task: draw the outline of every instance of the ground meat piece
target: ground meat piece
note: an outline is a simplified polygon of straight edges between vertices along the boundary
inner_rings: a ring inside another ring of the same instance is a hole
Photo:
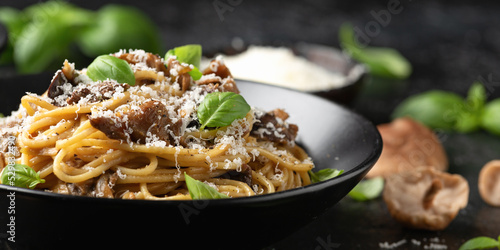
[[[220,176],[219,177],[219,178],[228,179],[239,181],[245,183],[251,187],[252,185],[252,171],[251,167],[246,164],[242,164],[241,169],[241,171],[232,170]]]
[[[212,60],[207,68],[203,71],[203,75],[216,74],[214,75],[218,76],[223,79],[229,77],[233,78],[232,77],[232,75],[230,71],[226,66],[220,59],[217,58]]]
[[[71,105],[78,103],[82,99],[86,99],[86,103],[93,103],[102,101],[107,100],[112,98],[114,93],[118,90],[116,89],[121,86],[125,90],[130,86],[127,84],[120,84],[114,81],[104,81],[92,85],[79,88],[73,91],[73,92],[66,102]]]
[[[115,173],[105,173],[99,177],[93,178],[82,182],[76,183],[67,183],[61,182],[54,187],[51,191],[53,192],[78,196],[99,197],[110,198],[114,198],[114,192],[112,188],[115,184],[119,176]]]
[[[149,100],[140,105],[138,109],[132,109],[124,112],[116,113],[114,117],[106,116],[90,116],[89,118],[92,125],[94,127],[105,133],[109,138],[146,144],[148,138],[154,137],[159,140],[164,141],[169,145],[175,144],[175,137],[179,136],[181,128],[182,122],[180,119],[174,122],[169,116],[167,108],[160,101]]]
[[[262,140],[266,140],[278,143],[287,144],[293,144],[297,135],[298,130],[298,126],[294,124],[289,124],[284,121],[288,118],[288,114],[284,111],[280,109],[277,109],[272,111],[256,117],[257,120],[254,124],[252,129],[251,134]]]
[[[215,91],[222,92],[229,92],[240,93],[235,82],[233,78],[230,77],[222,79],[221,77],[214,75],[216,74],[210,74],[212,75],[207,75],[203,76],[200,80],[196,81],[196,84],[203,87],[206,92],[208,93],[217,92]]]
[[[203,71],[203,77],[195,83],[205,88],[206,92],[211,93],[216,91],[223,92],[229,92],[240,93],[230,71],[223,62],[218,57],[210,62],[209,66]]]
[[[146,58],[138,58],[135,54],[125,53],[118,56],[117,57],[121,59],[125,60],[130,64],[136,64],[142,62],[143,62],[150,68],[156,69],[157,70],[155,71],[164,72],[165,76],[169,76],[169,72],[166,67],[164,61],[157,55],[155,55],[151,53],[146,53]]]
[[[65,84],[69,82],[70,83],[74,86],[77,85],[73,82],[70,82],[68,80],[63,73],[62,70],[58,70],[55,74],[47,91],[47,95],[48,97],[53,99],[65,93],[62,87]]]
[[[98,197],[109,198],[113,198],[114,196],[114,192],[112,188],[115,184],[119,176],[115,173],[112,174],[108,173],[99,177],[95,183],[94,192],[95,196]]]

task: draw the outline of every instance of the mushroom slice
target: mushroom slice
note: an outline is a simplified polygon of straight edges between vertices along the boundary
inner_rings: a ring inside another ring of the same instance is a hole
[[[500,160],[492,160],[484,165],[479,174],[478,185],[480,195],[484,201],[490,205],[495,206],[500,206]]]
[[[368,172],[367,177],[371,178],[380,176],[387,177],[395,173],[404,172],[409,171],[417,167],[424,166],[431,166],[442,171],[446,171],[448,167],[448,159],[445,151],[437,136],[430,129],[418,122],[410,118],[405,117],[396,119],[390,123],[378,125],[377,127],[381,135],[383,142],[383,147],[382,152],[378,160],[371,170]]]
[[[459,210],[467,205],[469,193],[469,186],[466,180],[462,176],[439,171],[431,167],[420,167],[410,171],[392,175],[386,179],[386,184],[384,189],[383,196],[385,202],[391,215],[405,226],[413,228],[429,230],[441,230],[447,227],[451,221],[455,218]]]

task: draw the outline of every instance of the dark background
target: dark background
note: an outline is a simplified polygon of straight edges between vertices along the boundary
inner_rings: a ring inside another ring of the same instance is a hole
[[[442,89],[465,95],[470,85],[477,80],[485,83],[490,100],[499,97],[500,77],[498,70],[500,65],[500,3],[492,1],[419,1],[413,0],[391,1],[333,1],[327,0],[303,1],[230,1],[226,0],[188,1],[119,1],[119,3],[136,6],[150,16],[158,26],[162,35],[165,49],[189,43],[201,43],[205,52],[210,53],[229,47],[234,41],[243,40],[245,44],[288,45],[302,41],[338,47],[338,29],[342,23],[349,22],[363,30],[376,19],[373,14],[388,9],[388,3],[400,3],[401,13],[391,15],[386,24],[371,36],[369,45],[396,48],[413,64],[413,73],[409,79],[402,81],[372,78],[349,107],[377,124],[389,121],[389,115],[397,104],[407,96],[431,89]],[[439,134],[450,159],[450,172],[465,175],[471,188],[469,205],[463,210],[447,229],[439,232],[430,232],[405,229],[391,218],[381,198],[370,202],[356,202],[347,197],[333,208],[306,227],[269,247],[269,249],[367,249],[378,248],[380,243],[406,241],[399,249],[422,249],[432,243],[446,245],[448,249],[457,249],[466,239],[482,235],[496,238],[500,233],[500,208],[489,207],[480,199],[477,189],[477,176],[480,169],[487,161],[500,157],[500,139],[481,131],[466,135],[450,133]],[[94,9],[112,1],[69,1],[83,7]],[[3,0],[2,5],[23,8],[37,1]],[[15,74],[10,68],[2,68],[0,77],[9,77]],[[214,4],[227,4],[230,9],[224,12],[218,11]],[[411,243],[412,239],[417,240],[421,245]]]

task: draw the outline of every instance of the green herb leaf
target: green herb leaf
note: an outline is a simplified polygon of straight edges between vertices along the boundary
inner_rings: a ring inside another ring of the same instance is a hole
[[[411,96],[398,105],[393,112],[392,117],[393,118],[408,116],[433,129],[441,129],[450,131],[454,129],[458,119],[459,114],[462,112],[464,103],[463,98],[456,94],[449,92],[437,90],[432,90],[423,93]]]
[[[230,198],[230,197],[217,191],[217,190],[210,186],[189,176],[187,173],[184,173],[185,177],[185,182],[191,197],[193,200],[204,199],[215,199]]]
[[[351,57],[367,66],[372,74],[389,78],[403,79],[408,78],[412,71],[412,67],[408,60],[397,51],[393,49],[389,48],[365,47],[360,45],[355,38],[355,32],[351,24],[345,23],[339,28],[339,37],[340,43],[344,51],[348,53]]]
[[[384,186],[384,181],[383,177],[377,177],[370,179],[364,180],[359,183],[350,191],[348,195],[353,199],[359,201],[365,201],[374,199],[378,197],[379,197],[383,190]]]
[[[486,104],[481,117],[481,125],[484,129],[493,134],[498,135],[500,136],[500,98],[492,101]]]
[[[201,125],[200,130],[202,130],[206,127],[220,127],[230,125],[234,120],[244,118],[251,108],[241,95],[231,92],[215,92],[206,95],[203,101],[200,105],[197,112],[198,118]]]
[[[134,73],[127,61],[118,58],[110,55],[101,55],[94,60],[87,68],[87,75],[94,81],[103,81],[107,79],[111,79],[115,80],[120,83],[126,83],[132,86],[136,85],[135,84],[135,78]]]
[[[471,112],[475,112],[479,111],[483,109],[486,102],[487,97],[485,88],[484,87],[481,82],[474,82],[469,89],[467,96],[466,103],[467,101],[467,109]]]
[[[91,12],[76,7],[68,3],[61,1],[47,1],[47,2],[36,4],[28,7],[21,13],[16,28],[9,31],[9,35],[13,35],[13,58],[19,72],[24,73],[38,73],[57,64],[59,66],[61,60],[68,57],[70,53],[70,45],[74,40],[78,32],[92,21]]]
[[[19,187],[33,189],[37,184],[46,182],[45,180],[40,178],[38,173],[28,166],[20,164],[16,164],[14,165],[7,165],[4,169],[2,173],[1,178],[2,184]]]
[[[467,241],[463,244],[460,246],[459,250],[464,250],[483,249],[487,249],[496,248],[500,249],[500,245],[499,241],[489,237],[480,236],[480,237],[473,238]]]
[[[107,54],[115,52],[121,49],[143,49],[146,51],[159,54],[162,50],[160,33],[157,27],[149,17],[139,10],[133,7],[111,4],[105,6],[98,10],[94,19],[93,25],[89,26],[79,34],[77,41],[80,48],[88,57],[95,57],[99,55]]]
[[[200,72],[200,71],[197,67],[193,66],[194,68],[190,71],[188,73],[193,79],[194,80],[199,80],[201,78],[202,74],[202,72]]]
[[[166,53],[165,58],[166,59],[167,59],[171,56],[176,56],[178,61],[181,62],[194,65],[195,67],[199,68],[200,66],[202,52],[202,48],[201,45],[195,44],[190,44],[182,46],[171,49]]]
[[[49,18],[42,22],[31,22],[25,26],[14,44],[14,52],[13,56],[17,69],[22,73],[36,73],[41,72],[47,68],[57,60],[60,60],[67,51],[72,39],[73,33],[66,25],[53,18]]]
[[[344,170],[340,170],[327,168],[326,169],[322,169],[316,172],[308,171],[309,175],[310,175],[311,181],[312,183],[316,183],[330,179],[331,179],[342,174]]]
[[[176,57],[179,62],[190,64],[194,66],[193,70],[188,72],[193,79],[194,80],[198,80],[201,78],[202,74],[198,68],[200,67],[201,57],[202,53],[202,49],[201,45],[195,44],[190,44],[170,49],[165,55],[165,60],[172,56],[176,56]]]
[[[6,47],[0,56],[0,64],[10,64],[14,62],[13,54],[14,52],[14,47],[13,45],[17,39],[22,30],[28,22],[28,21],[25,17],[22,12],[14,8],[8,7],[0,7],[0,22],[6,26],[8,32],[8,36],[9,40]]]

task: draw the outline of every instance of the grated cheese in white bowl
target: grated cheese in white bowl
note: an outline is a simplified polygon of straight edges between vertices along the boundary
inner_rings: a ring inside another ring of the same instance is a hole
[[[363,68],[355,66],[347,76],[342,73],[326,69],[310,61],[303,57],[295,55],[291,49],[286,47],[275,47],[250,45],[246,51],[236,55],[224,55],[224,62],[230,70],[234,78],[239,79],[259,82],[308,92],[327,91],[333,89],[340,88],[347,85],[357,78],[364,72]],[[202,67],[208,65],[208,60],[202,61]]]

